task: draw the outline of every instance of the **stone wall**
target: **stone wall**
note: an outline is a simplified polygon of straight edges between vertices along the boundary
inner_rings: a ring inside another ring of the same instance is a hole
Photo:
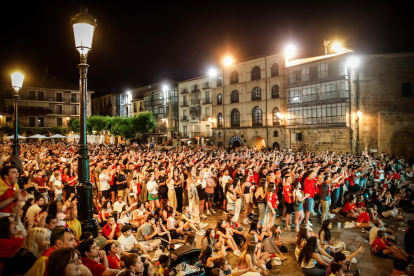
[[[315,152],[326,151],[332,151],[336,153],[344,154],[351,152],[350,140],[351,136],[351,128],[336,128],[334,129],[314,129],[301,131],[295,130],[297,131],[290,130],[291,149],[294,151],[302,150]],[[296,133],[300,133],[298,132],[302,132],[302,141],[296,141]]]

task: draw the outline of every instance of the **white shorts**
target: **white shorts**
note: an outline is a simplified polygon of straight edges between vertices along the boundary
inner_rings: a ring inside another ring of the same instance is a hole
[[[251,203],[252,201],[252,195],[249,193],[245,194],[244,195],[245,199],[245,203]]]

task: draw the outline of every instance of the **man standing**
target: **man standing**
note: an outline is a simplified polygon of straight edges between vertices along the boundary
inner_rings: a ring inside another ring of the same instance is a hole
[[[46,185],[47,179],[44,171],[38,170],[37,173],[36,177],[34,178],[33,182],[37,184],[39,189],[40,194],[42,195],[44,199],[46,204],[49,203],[49,196],[47,190],[50,190],[50,188]]]
[[[314,197],[316,193],[316,191],[315,187],[317,179],[315,179],[316,174],[319,168],[320,167],[316,167],[305,179],[304,184],[304,192],[305,194],[309,194],[309,196],[305,201],[306,205],[305,214],[305,224],[310,225],[308,226],[313,226],[309,219],[310,213],[314,213],[313,206],[314,208]]]
[[[53,190],[54,189],[55,196],[54,197],[56,200],[61,201],[62,199],[62,192],[63,186],[61,177],[60,172],[58,168],[54,168],[56,169],[53,169],[53,173],[49,181],[49,188],[50,186]]]
[[[110,190],[109,181],[109,177],[107,171],[107,167],[102,167],[102,171],[100,175],[99,176],[100,183],[99,187],[100,186],[99,190],[101,191],[103,197],[104,196],[107,200],[109,197],[109,188]]]

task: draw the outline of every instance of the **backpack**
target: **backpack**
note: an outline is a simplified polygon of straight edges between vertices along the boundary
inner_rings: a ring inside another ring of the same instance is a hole
[[[298,199],[297,201],[297,196],[296,195],[297,191],[295,190],[293,193],[294,199],[294,203],[296,206],[300,206],[300,202],[301,203]]]

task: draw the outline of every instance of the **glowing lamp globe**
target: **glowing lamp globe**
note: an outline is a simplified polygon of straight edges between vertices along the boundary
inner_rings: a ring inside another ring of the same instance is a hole
[[[22,88],[24,77],[20,72],[16,72],[16,73],[11,74],[12,83],[12,87],[16,90],[20,90],[18,89]]]
[[[97,25],[95,20],[92,15],[88,14],[88,11],[86,7],[81,7],[80,12],[76,16],[71,19],[71,24],[73,27],[76,48],[82,56],[88,54],[92,47],[92,43],[94,31]]]

